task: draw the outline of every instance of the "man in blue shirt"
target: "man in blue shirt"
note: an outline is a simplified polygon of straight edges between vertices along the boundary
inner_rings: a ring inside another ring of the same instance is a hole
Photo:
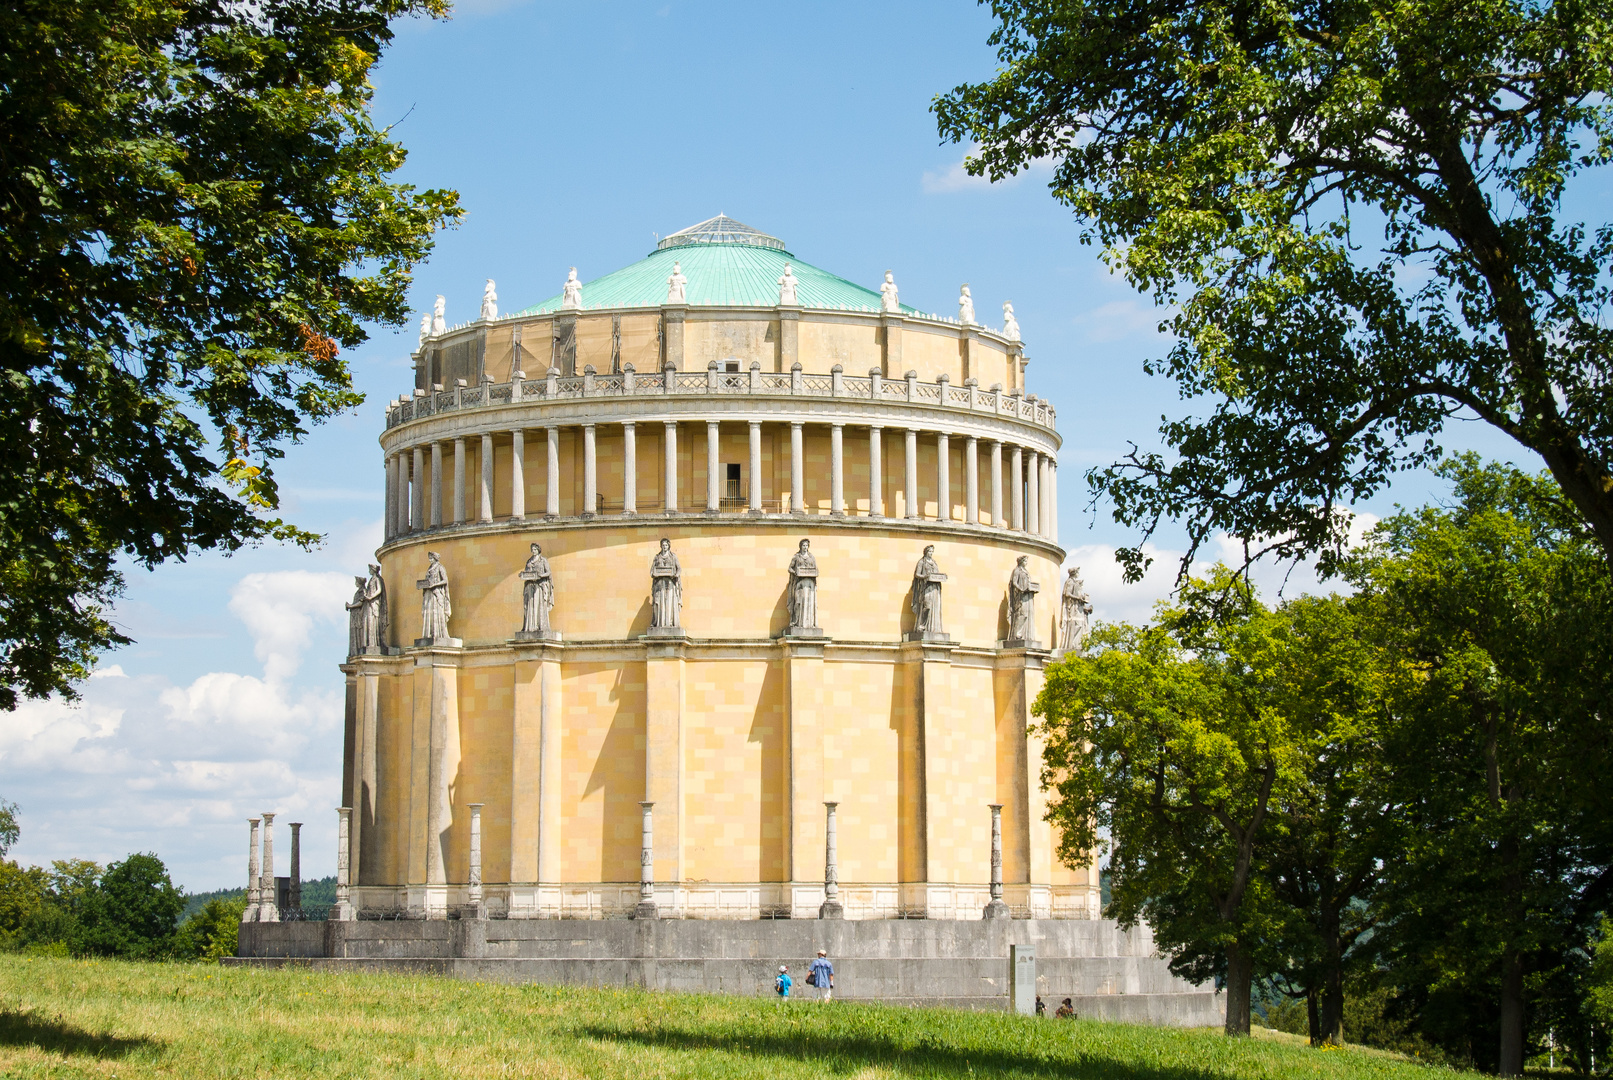
[[[779,973],[775,981],[775,989],[779,999],[784,1002],[788,1000],[792,984],[787,965],[780,965]]]
[[[833,984],[834,970],[831,962],[827,960],[825,950],[820,949],[810,968],[811,977],[809,981],[817,988],[819,1000],[826,1001],[831,1000]]]

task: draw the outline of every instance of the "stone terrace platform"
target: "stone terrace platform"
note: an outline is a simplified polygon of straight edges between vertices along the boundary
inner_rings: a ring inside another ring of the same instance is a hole
[[[788,964],[802,999],[815,992],[803,983],[809,962],[822,947],[835,965],[837,999],[989,1010],[1008,1009],[1009,944],[1035,946],[1037,954],[1037,989],[1051,1011],[1067,995],[1084,1018],[1180,1026],[1220,1026],[1225,1002],[1212,989],[1195,987],[1171,975],[1145,927],[1124,932],[1111,920],[779,920],[775,921],[657,920],[453,920],[242,923],[237,965],[272,967],[298,965],[322,971],[417,972],[484,981],[645,988],[664,991],[768,996],[779,964]]]

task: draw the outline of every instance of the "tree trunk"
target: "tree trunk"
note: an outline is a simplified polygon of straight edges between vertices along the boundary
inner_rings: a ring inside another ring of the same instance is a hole
[[[1251,1000],[1253,963],[1252,958],[1237,942],[1227,946],[1227,972],[1225,1034],[1229,1036],[1249,1036],[1251,1021]]]
[[[1329,1044],[1342,1047],[1344,1041],[1343,1007],[1344,1003],[1342,946],[1340,928],[1340,912],[1331,895],[1332,889],[1324,893],[1321,925],[1322,965],[1320,994],[1321,1013],[1319,1031],[1312,1038],[1313,1045]]]
[[[1308,1028],[1307,1034],[1311,1046],[1319,1045],[1321,1037],[1321,1022],[1319,1016],[1317,989],[1313,986],[1307,989],[1306,997]]]
[[[1500,1031],[1498,1073],[1502,1076],[1521,1076],[1523,1071],[1524,1039],[1523,961],[1515,946],[1508,942],[1503,951],[1500,994]]]

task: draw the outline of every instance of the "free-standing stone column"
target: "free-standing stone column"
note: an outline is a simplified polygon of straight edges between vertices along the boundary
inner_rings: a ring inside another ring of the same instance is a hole
[[[761,425],[761,421],[749,421],[749,457],[750,461],[748,510],[752,513],[762,513]]]
[[[546,518],[553,519],[559,517],[559,427],[551,426],[546,429],[547,460],[546,477]]]
[[[1049,526],[1047,532],[1049,539],[1056,544],[1058,540],[1057,466],[1055,460],[1050,457],[1048,461],[1047,474],[1047,482],[1049,506],[1048,510]]]
[[[289,825],[291,832],[291,845],[288,899],[289,908],[295,913],[300,913],[301,908],[300,867],[300,830],[302,823],[294,822]]]
[[[719,513],[721,496],[719,470],[719,421],[709,419],[706,423],[706,465],[707,477],[706,512],[712,514]]]
[[[384,461],[384,522],[383,539],[389,541],[394,537],[396,522],[396,460],[394,455],[387,455]]]
[[[478,520],[487,524],[493,520],[494,460],[494,445],[491,433],[481,435],[481,476]]]
[[[664,508],[666,513],[671,514],[676,513],[678,508],[677,485],[677,422],[668,420],[665,424],[664,462]]]
[[[806,511],[804,489],[803,423],[793,420],[790,425],[791,467],[791,504],[788,511],[803,515]]]
[[[921,516],[918,501],[917,438],[919,432],[915,429],[908,428],[905,433],[905,518],[916,519]]]
[[[837,801],[827,801],[823,802],[826,809],[825,854],[825,899],[819,910],[819,919],[841,919],[844,915],[844,909],[838,898],[837,838],[836,816]]]
[[[990,472],[991,486],[990,519],[987,524],[997,527],[1004,526],[1002,490],[1003,486],[1002,461],[1002,443],[993,439],[990,443]]]
[[[938,464],[937,469],[938,493],[938,521],[948,521],[952,519],[952,509],[950,501],[950,438],[944,431],[937,435]]]
[[[466,520],[466,447],[465,438],[454,438],[453,451],[453,524],[460,524]]]
[[[249,863],[248,872],[247,905],[242,918],[242,922],[253,922],[259,919],[261,900],[261,875],[259,857],[260,843],[259,828],[260,818],[250,818]]]
[[[412,452],[412,494],[410,515],[413,530],[418,531],[425,527],[426,488],[425,483],[425,458],[424,447],[416,445]]]
[[[1011,511],[1010,527],[1016,531],[1023,531],[1025,527],[1024,512],[1023,463],[1023,449],[1016,444],[1012,449],[1008,481]]]
[[[338,845],[336,865],[336,900],[328,918],[332,921],[352,921],[357,917],[351,902],[351,866],[350,853],[352,808],[341,806],[338,810]]]
[[[260,879],[259,922],[276,922],[280,919],[277,902],[277,889],[274,870],[272,827],[274,812],[264,812],[262,816],[263,826],[262,849],[262,873]]]
[[[869,426],[869,475],[870,493],[869,497],[871,517],[884,517],[882,466],[881,428],[877,426]]]
[[[440,443],[432,442],[430,454],[430,473],[427,482],[427,522],[430,527],[435,528],[443,525],[443,515],[442,511],[444,486],[443,479],[442,449]]]
[[[1002,874],[1003,866],[1001,815],[1002,804],[990,804],[991,818],[990,881],[990,900],[984,909],[982,917],[986,919],[997,919],[1008,918],[1011,913],[1002,898],[1003,892]]]
[[[831,467],[831,516],[840,517],[844,516],[843,424],[832,424],[830,433]]]
[[[974,436],[967,436],[965,446],[964,462],[965,472],[965,522],[972,525],[979,524],[978,439]]]
[[[582,424],[584,452],[584,476],[582,517],[589,518],[595,516],[597,509],[597,466],[596,433],[594,424]]]
[[[1041,530],[1040,492],[1039,483],[1041,455],[1035,451],[1028,451],[1025,488],[1026,492],[1025,527],[1027,532],[1040,535]]]
[[[483,910],[482,850],[481,820],[482,803],[467,804],[471,815],[470,828],[468,899],[475,917],[481,917]]]
[[[624,455],[623,515],[637,514],[636,495],[636,427],[634,422],[627,421],[623,423]]]
[[[654,852],[652,810],[654,803],[650,801],[640,802],[642,815],[641,824],[641,867],[640,900],[635,909],[635,918],[652,919],[659,917],[654,898]]]
[[[522,521],[525,517],[524,442],[524,430],[517,428],[512,431],[511,510],[511,518],[515,521]]]

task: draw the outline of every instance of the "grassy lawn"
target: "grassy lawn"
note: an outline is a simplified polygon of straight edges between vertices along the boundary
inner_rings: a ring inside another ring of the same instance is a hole
[[[350,976],[5,956],[0,957],[0,1075],[7,1077],[317,1077],[323,1080],[367,1077],[720,1078],[846,1077],[861,1080],[975,1076],[1179,1080],[1308,1077],[1433,1079],[1432,1071],[1371,1050],[1318,1051],[1280,1039],[1229,1040],[1215,1033],[854,1004],[777,1001],[528,986],[481,985],[427,977]]]

